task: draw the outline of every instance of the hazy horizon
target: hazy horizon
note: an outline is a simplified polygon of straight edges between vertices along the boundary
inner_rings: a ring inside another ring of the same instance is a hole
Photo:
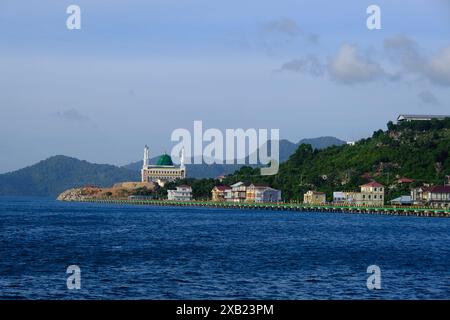
[[[193,120],[202,120],[205,128],[255,128],[280,129],[280,137],[296,143],[303,138],[332,136],[349,142],[367,137],[376,130],[385,128],[388,121],[395,121],[398,114],[450,114],[450,3],[443,0],[425,1],[343,1],[335,4],[324,1],[238,1],[216,2],[197,0],[182,2],[170,0],[95,1],[5,0],[0,3],[0,109],[0,173],[14,171],[54,155],[61,154],[97,163],[124,165],[140,159],[144,145],[149,144],[152,156],[171,150],[170,134],[177,128],[193,129]],[[372,4],[380,5],[382,30],[368,30],[366,8]],[[68,30],[66,8],[73,3],[81,7],[81,30]]]
[[[59,156],[63,156],[71,158],[75,158],[82,161],[87,161],[91,163],[97,164],[101,164],[114,165],[120,167],[126,166],[143,160],[139,158],[139,155],[136,156],[136,159],[125,163],[98,162],[92,161],[72,155],[66,154],[61,154],[55,153],[44,158],[40,159],[33,163],[27,164],[22,167],[4,172],[0,172],[0,174],[10,173],[24,168],[32,166],[38,163],[38,162],[46,160],[53,157]],[[291,140],[281,138],[280,141],[287,141],[294,144],[297,144],[303,140],[331,137],[332,136],[319,136],[321,137],[316,137],[302,138],[297,141],[289,141]],[[150,155],[150,159],[156,159],[167,151],[163,151],[158,153],[154,153]],[[179,164],[179,158],[175,158],[177,159],[173,159],[175,164]],[[191,158],[202,157],[202,155],[192,155]],[[336,137],[332,137],[343,141],[345,141]],[[246,152],[246,156],[248,156],[248,152]],[[203,144],[206,145],[207,143]],[[141,152],[142,154],[142,149]]]

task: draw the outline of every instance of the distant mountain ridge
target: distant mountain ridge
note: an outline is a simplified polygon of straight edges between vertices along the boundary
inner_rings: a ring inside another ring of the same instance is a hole
[[[118,182],[129,181],[140,181],[140,170],[142,166],[142,161],[135,162],[121,167],[107,164],[94,164],[87,161],[61,155],[57,155],[41,161],[35,164],[16,171],[3,174],[0,174],[0,195],[21,196],[56,196],[67,189],[72,188],[81,187],[87,185],[95,185],[101,187],[108,187]],[[280,140],[280,162],[286,161],[290,155],[294,153],[299,145],[303,143],[309,143],[315,148],[320,149],[328,146],[345,144],[345,142],[336,138],[330,137],[322,137],[311,139],[304,139],[297,143],[293,143],[287,140]],[[195,178],[213,178],[222,175],[230,174],[242,167],[242,165],[234,164],[230,165],[212,164],[214,165],[201,164],[199,165],[187,165],[188,176]],[[152,158],[150,163],[155,163],[159,157]]]
[[[296,143],[291,142],[288,140],[283,139],[279,141],[279,157],[280,163],[287,161],[289,158],[301,144],[310,144],[315,149],[323,149],[332,146],[337,146],[346,144],[346,142],[337,138],[329,136],[325,136],[323,137],[303,139]],[[224,175],[231,174],[242,167],[242,164],[210,164],[212,165],[204,164],[188,164],[186,166],[189,178],[212,178]],[[139,171],[142,167],[143,161],[137,161],[121,167],[134,171]],[[150,160],[150,164],[156,164],[159,157],[155,157]],[[270,154],[270,143],[269,141],[268,151]],[[249,163],[247,156],[245,163]],[[193,158],[191,158],[191,163],[193,163]]]

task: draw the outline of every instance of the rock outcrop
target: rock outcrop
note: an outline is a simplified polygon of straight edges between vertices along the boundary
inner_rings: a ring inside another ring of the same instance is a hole
[[[57,198],[57,200],[64,201],[79,201],[96,199],[115,198],[125,198],[131,195],[136,195],[149,194],[155,191],[155,185],[152,183],[128,182],[116,183],[112,188],[102,188],[95,186],[87,186],[79,188],[75,188],[69,189],[60,194]]]

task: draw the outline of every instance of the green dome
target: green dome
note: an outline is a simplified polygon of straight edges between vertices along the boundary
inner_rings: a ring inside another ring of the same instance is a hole
[[[170,156],[166,154],[162,154],[158,160],[157,165],[160,166],[173,166],[173,164],[172,160]]]

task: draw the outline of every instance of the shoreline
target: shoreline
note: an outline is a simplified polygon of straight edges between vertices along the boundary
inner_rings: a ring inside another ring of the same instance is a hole
[[[312,205],[288,203],[242,203],[224,202],[202,201],[181,201],[159,200],[118,199],[79,199],[77,200],[58,200],[66,202],[86,202],[112,204],[144,205],[155,206],[173,206],[196,207],[223,208],[233,209],[274,210],[286,211],[309,212],[324,212],[335,213],[358,214],[368,214],[383,215],[404,216],[433,217],[446,218],[450,218],[450,210],[441,208],[405,207],[368,207],[346,206],[320,205]]]

